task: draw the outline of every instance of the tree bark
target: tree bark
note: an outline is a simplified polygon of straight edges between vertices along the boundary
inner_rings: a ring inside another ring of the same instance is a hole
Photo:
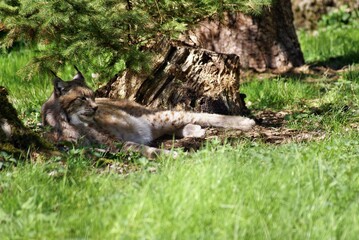
[[[303,56],[293,23],[293,15],[290,1],[286,0],[278,0],[274,2],[272,7],[264,10],[260,16],[251,16],[238,12],[224,14],[224,18],[220,20],[208,19],[200,23],[199,26],[188,32],[182,39],[188,43],[197,46],[213,51],[230,54],[236,54],[240,56],[242,68],[249,68],[261,72],[269,69],[282,72],[304,64],[304,60]]]
[[[244,114],[248,112],[244,102],[244,96],[239,93],[239,83],[240,69],[239,56],[232,54],[224,54],[197,48],[190,47],[176,44],[160,44],[161,50],[157,52],[156,59],[151,67],[152,71],[146,74],[142,73],[137,73],[127,70],[120,75],[115,77],[104,87],[97,91],[97,96],[133,100],[141,104],[154,108],[204,112],[232,115],[237,115]]]
[[[29,151],[30,153],[37,152],[41,152],[48,153],[52,148],[52,146],[29,129],[24,126],[18,117],[17,113],[15,109],[9,102],[7,98],[8,93],[5,88],[0,86],[0,152],[5,152],[8,154],[12,155],[18,159],[28,157]],[[0,163],[8,160],[1,155],[0,154]],[[0,170],[2,165],[0,164]]]

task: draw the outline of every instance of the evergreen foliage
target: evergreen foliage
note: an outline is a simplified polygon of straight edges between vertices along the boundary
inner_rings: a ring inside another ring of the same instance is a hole
[[[271,4],[272,0],[185,0],[129,0],[125,1],[111,0],[7,0],[0,2],[0,21],[5,25],[7,33],[1,41],[1,46],[5,49],[11,48],[15,42],[24,42],[37,48],[40,53],[28,66],[28,73],[43,71],[50,68],[56,70],[62,67],[67,63],[74,63],[89,67],[96,71],[113,74],[126,67],[136,70],[144,70],[149,59],[150,55],[143,50],[152,43],[164,38],[175,38],[182,32],[199,20],[214,15],[220,16],[223,11],[232,10],[239,10],[254,14],[259,14],[262,8]]]

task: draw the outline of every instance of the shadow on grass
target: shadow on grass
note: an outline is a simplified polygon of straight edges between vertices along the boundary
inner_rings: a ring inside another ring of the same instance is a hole
[[[328,127],[333,128],[336,126],[342,125],[345,122],[349,122],[353,121],[353,114],[352,112],[353,106],[348,105],[344,104],[336,104],[328,103],[322,105],[318,107],[313,107],[307,110],[301,111],[295,111],[288,114],[283,118],[288,122],[298,122],[301,128],[305,128],[308,130],[313,130],[317,129],[318,130],[322,129],[323,130]]]
[[[244,80],[248,77],[245,75],[252,76],[258,74],[265,77],[269,79],[276,79],[279,77],[286,79],[296,80],[301,81],[305,80],[308,82],[314,81],[318,79],[322,79],[324,75],[329,81],[333,80],[337,80],[339,77],[338,71],[348,67],[354,64],[359,64],[359,51],[354,51],[347,54],[341,56],[331,57],[327,59],[322,61],[308,62],[305,65],[293,68],[287,69],[286,71],[280,72],[270,71],[262,73],[248,74],[244,74]]]
[[[339,70],[349,65],[355,64],[359,63],[359,52],[351,52],[345,55],[335,57],[331,57],[326,60],[317,62],[309,63],[311,67],[315,68],[316,67],[322,67],[329,68],[335,70]]]

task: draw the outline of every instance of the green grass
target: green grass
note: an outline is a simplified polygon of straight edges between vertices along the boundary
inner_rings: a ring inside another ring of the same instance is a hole
[[[325,139],[304,143],[291,143],[280,145],[270,145],[252,140],[244,140],[233,146],[212,141],[195,153],[183,154],[176,160],[163,158],[153,161],[133,156],[126,160],[120,155],[107,159],[90,158],[83,149],[74,149],[63,156],[36,162],[26,162],[0,170],[0,239],[356,239],[359,234],[359,134],[358,130],[359,100],[359,80],[358,61],[353,58],[349,67],[336,81],[328,81],[324,75],[313,82],[305,82],[306,75],[296,78],[279,77],[275,79],[255,80],[241,86],[241,91],[245,92],[254,112],[262,110],[287,111],[287,127],[304,130],[325,130]],[[25,122],[37,123],[41,103],[45,101],[51,91],[51,77],[38,76],[26,81],[14,74],[34,53],[28,50],[22,50],[0,55],[0,83],[9,89],[11,99]],[[330,62],[331,57],[341,56],[345,59],[359,51],[355,32],[351,28],[321,37],[301,33],[301,44],[307,60],[314,62]],[[100,165],[104,161],[110,161],[124,168],[124,175]],[[70,78],[73,71],[70,66],[61,75],[65,79]],[[332,45],[332,53],[326,50],[325,44],[332,44],[339,35],[341,40]]]
[[[321,29],[313,33],[309,33],[301,31],[299,33],[299,37],[301,44],[304,56],[307,62],[312,63],[316,63],[328,65],[334,68],[340,68],[346,65],[359,62],[359,52],[358,48],[359,40],[359,26],[349,26],[345,28],[340,28],[340,27],[333,29]]]
[[[10,101],[12,102],[19,112],[19,115],[27,120],[33,118],[39,119],[39,110],[41,105],[51,92],[51,79],[37,76],[30,80],[25,80],[16,73],[25,66],[30,59],[35,56],[34,51],[25,49],[11,51],[9,54],[3,53],[0,54],[0,86],[5,86],[9,92]]]
[[[349,66],[349,70],[343,74],[343,78],[347,80],[349,82],[353,82],[358,84],[359,82],[359,67]]]
[[[247,94],[246,100],[250,107],[253,111],[264,110],[287,111],[288,113],[285,119],[289,121],[288,126],[295,129],[339,131],[353,123],[358,122],[359,106],[359,94],[358,74],[357,70],[349,70],[343,74],[338,81],[332,82],[323,80],[319,80],[313,83],[291,78],[279,78],[261,81],[253,81],[246,83],[241,86],[241,91]]]
[[[288,79],[279,77],[274,79],[260,81],[260,80],[253,81],[241,85],[241,91],[247,94],[247,98],[246,99],[250,104],[252,108],[261,109],[265,109],[269,108],[278,110],[281,109],[292,109],[296,106],[300,106],[303,101],[307,99],[311,99],[319,96],[320,94],[318,85],[311,84],[307,84],[298,79]]]
[[[66,166],[62,177],[52,177],[48,174],[54,169],[49,164],[28,164],[15,168],[0,175],[0,186],[2,190],[0,201],[0,234],[7,239],[60,239],[81,238],[100,239],[232,239],[327,239],[334,238],[355,239],[359,232],[359,208],[357,203],[359,191],[359,166],[357,161],[359,156],[359,134],[354,132],[344,137],[332,136],[324,141],[304,144],[289,144],[281,146],[272,146],[250,143],[241,144],[237,147],[209,145],[201,151],[175,161],[162,160],[158,162],[157,173],[149,173],[145,170],[126,176],[108,173],[99,173],[86,163],[75,166]],[[69,157],[65,162],[82,160]]]
[[[253,112],[264,110],[285,111],[289,114],[284,118],[288,121],[288,126],[294,129],[304,129],[314,131],[320,130],[331,131],[341,131],[350,125],[358,122],[359,108],[359,72],[354,64],[346,71],[342,73],[337,81],[331,81],[321,77],[314,82],[307,82],[300,79],[281,77],[275,79],[259,80],[252,81],[241,85],[241,91],[247,94],[246,100]]]

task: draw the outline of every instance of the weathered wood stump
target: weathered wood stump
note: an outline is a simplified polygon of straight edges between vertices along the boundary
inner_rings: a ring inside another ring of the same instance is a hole
[[[244,101],[245,95],[239,92],[240,82],[240,69],[239,56],[234,54],[224,54],[202,49],[176,44],[163,44],[161,50],[157,52],[155,59],[151,65],[152,72],[146,73],[137,73],[131,70],[127,70],[112,79],[106,86],[101,88],[96,92],[98,97],[106,97],[133,100],[141,104],[154,108],[204,112],[232,115],[237,115],[249,113]]]

